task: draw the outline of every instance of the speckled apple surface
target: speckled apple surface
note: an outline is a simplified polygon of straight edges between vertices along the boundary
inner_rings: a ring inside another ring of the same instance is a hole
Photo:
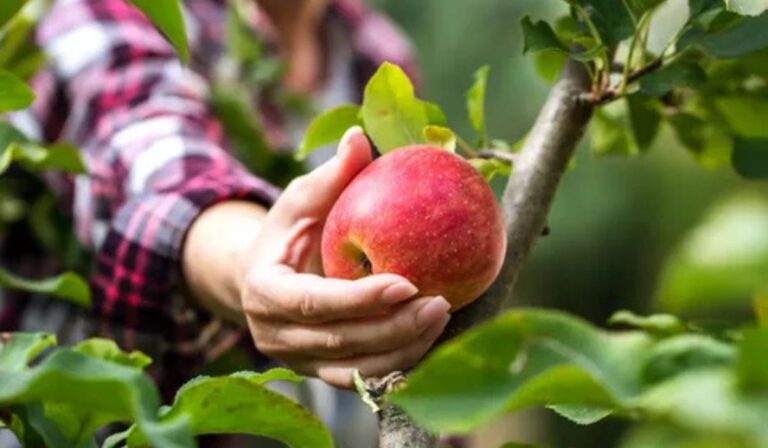
[[[457,309],[479,297],[490,285],[498,274],[504,257],[506,242],[502,214],[491,189],[476,169],[463,159],[445,150],[425,145],[414,145],[395,150],[377,159],[367,167],[349,184],[332,209],[324,226],[322,238],[322,256],[325,275],[337,278],[354,279],[375,273],[392,273],[404,276],[417,286],[421,296],[442,295]]]

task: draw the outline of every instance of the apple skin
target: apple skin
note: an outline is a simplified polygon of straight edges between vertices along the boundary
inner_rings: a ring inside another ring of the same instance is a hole
[[[445,150],[427,145],[413,145],[394,150],[375,160],[354,178],[337,200],[325,223],[322,236],[322,258],[325,275],[332,278],[357,279],[371,274],[392,273],[405,277],[418,288],[420,296],[444,296],[455,311],[478,298],[490,285],[498,274],[506,251],[506,241],[502,213],[490,188],[482,176],[466,160]]]

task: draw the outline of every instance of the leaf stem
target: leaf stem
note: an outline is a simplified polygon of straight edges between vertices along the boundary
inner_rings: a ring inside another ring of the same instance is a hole
[[[625,95],[629,82],[629,78],[634,57],[638,44],[642,40],[642,37],[650,23],[651,11],[647,11],[641,16],[638,28],[634,34],[631,42],[627,58],[625,63],[621,82],[618,91],[619,95]]]
[[[478,158],[478,153],[467,141],[457,134],[455,134],[456,140],[458,146],[465,154],[469,158]]]

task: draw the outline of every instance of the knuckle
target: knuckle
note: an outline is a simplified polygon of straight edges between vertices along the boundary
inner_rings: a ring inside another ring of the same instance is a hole
[[[323,343],[323,349],[330,353],[338,353],[344,350],[346,346],[346,341],[344,337],[340,334],[336,333],[330,333],[325,336]]]
[[[310,320],[314,318],[317,312],[317,308],[316,303],[313,296],[309,291],[304,291],[301,295],[296,305],[296,311],[299,317],[304,320]]]

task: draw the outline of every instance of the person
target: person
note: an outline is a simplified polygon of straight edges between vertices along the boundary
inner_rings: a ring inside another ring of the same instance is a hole
[[[222,0],[187,0],[185,4],[191,55],[190,66],[182,66],[171,46],[140,12],[126,0],[57,0],[38,27],[37,38],[50,63],[32,82],[38,98],[29,110],[14,115],[13,123],[31,137],[46,141],[68,140],[81,148],[88,175],[51,177],[51,182],[74,218],[78,239],[96,254],[91,282],[94,305],[92,317],[82,318],[68,305],[43,300],[5,301],[0,316],[3,329],[50,330],[53,321],[64,343],[95,333],[113,337],[123,349],[143,349],[156,360],[151,370],[170,397],[181,382],[194,376],[204,364],[246,339],[265,363],[277,362],[336,387],[350,388],[354,368],[372,377],[412,366],[431,346],[449,320],[449,305],[442,297],[421,297],[416,287],[401,277],[385,273],[353,281],[324,278],[319,262],[319,241],[324,218],[345,186],[372,160],[372,147],[360,128],[349,129],[334,155],[281,191],[249,173],[229,151],[227,138],[207,101],[211,79],[222,71],[232,73],[223,42],[227,3]],[[279,82],[284,89],[307,96],[321,109],[360,98],[362,86],[381,62],[392,61],[417,77],[408,44],[390,22],[354,0],[253,0],[242,3],[247,22],[287,66]],[[308,121],[279,110],[268,88],[253,94],[272,147],[294,148]],[[64,308],[64,317],[52,313]]]

